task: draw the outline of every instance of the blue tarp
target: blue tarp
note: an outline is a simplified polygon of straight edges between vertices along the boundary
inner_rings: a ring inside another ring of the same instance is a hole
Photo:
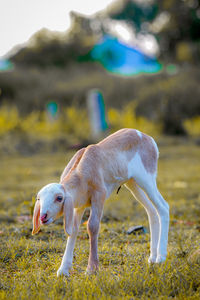
[[[8,60],[6,60],[0,59],[0,71],[4,71],[8,70],[13,69],[13,64]]]
[[[98,61],[110,72],[117,73],[123,75],[134,75],[142,73],[154,73],[159,71],[162,67],[160,63],[156,59],[146,55],[137,49],[128,46],[122,43],[115,38],[109,35],[105,35],[94,47],[91,51],[91,56],[93,60]]]

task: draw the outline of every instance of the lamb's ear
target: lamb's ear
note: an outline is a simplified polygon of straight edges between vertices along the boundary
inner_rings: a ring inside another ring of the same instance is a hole
[[[63,211],[64,217],[64,228],[66,234],[71,235],[73,231],[74,217],[74,207],[73,202],[71,197],[68,196],[65,198]]]
[[[40,228],[40,219],[39,221],[40,213],[40,202],[37,200],[35,204],[33,216],[33,226],[32,235],[33,235],[39,232]]]

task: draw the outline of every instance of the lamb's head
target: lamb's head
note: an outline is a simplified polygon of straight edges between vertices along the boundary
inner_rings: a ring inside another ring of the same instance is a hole
[[[64,220],[65,225],[64,227],[67,234],[71,235],[73,227],[73,203],[72,199],[70,195],[66,193],[64,186],[61,184],[56,183],[52,183],[43,187],[38,193],[37,198],[34,209],[33,218],[33,229],[32,234],[36,234],[40,229],[40,225],[47,225],[51,223],[59,217],[64,213]]]

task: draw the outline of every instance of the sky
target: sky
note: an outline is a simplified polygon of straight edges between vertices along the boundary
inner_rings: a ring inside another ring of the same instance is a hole
[[[98,11],[103,9],[114,0],[42,0],[0,0],[0,57],[2,57],[16,45],[25,43],[34,33],[43,28],[47,28],[53,31],[64,31],[68,29],[70,25],[69,11],[75,11],[86,15],[90,15]]]

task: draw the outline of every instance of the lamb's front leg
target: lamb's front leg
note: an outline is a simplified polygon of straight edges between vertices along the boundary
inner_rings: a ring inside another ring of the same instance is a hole
[[[87,269],[86,273],[90,274],[95,272],[98,271],[99,262],[98,257],[98,237],[100,225],[100,221],[102,216],[103,210],[103,206],[105,199],[105,193],[95,192],[95,194],[92,198],[91,203],[91,210],[87,228],[88,228],[88,232],[90,241],[90,251]]]
[[[66,248],[64,254],[61,265],[57,272],[57,276],[62,276],[60,275],[69,276],[69,271],[72,266],[73,258],[73,253],[77,236],[80,223],[85,209],[75,209],[74,218],[74,224],[73,231],[72,235],[68,237],[67,242]]]

